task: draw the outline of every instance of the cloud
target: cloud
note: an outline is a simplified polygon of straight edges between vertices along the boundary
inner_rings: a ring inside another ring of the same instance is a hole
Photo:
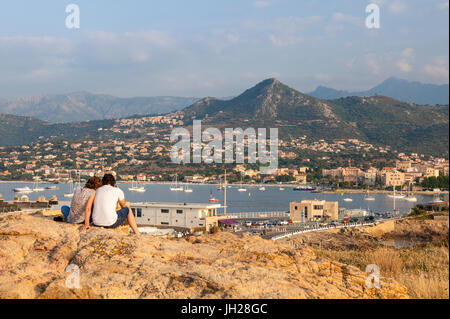
[[[449,1],[443,1],[445,2],[441,2],[437,4],[437,7],[442,10],[448,10],[449,8]]]
[[[396,65],[400,70],[400,71],[404,72],[408,72],[412,71],[412,67],[411,66],[408,62],[404,60],[399,60]]]
[[[406,12],[407,8],[406,4],[401,0],[395,0],[391,2],[388,7],[389,12],[390,12],[394,14],[401,14],[405,12]]]
[[[303,35],[307,29],[317,26],[321,22],[323,18],[318,16],[310,16],[299,18],[295,17],[281,18],[278,19],[273,23],[268,26],[269,29],[268,38],[273,45],[280,47],[298,44],[304,42],[304,37]]]
[[[411,72],[413,68],[412,69],[411,63],[414,58],[414,49],[410,48],[405,48],[400,54],[400,58],[397,62],[396,65],[402,73],[403,72]]]
[[[213,29],[205,35],[198,36],[197,41],[200,45],[204,45],[215,53],[220,55],[225,50],[242,42],[243,42],[242,36],[238,32],[234,30],[220,29]]]
[[[337,12],[332,14],[332,21],[340,23],[345,23],[357,26],[363,26],[363,19],[359,17],[357,17],[347,14]]]
[[[368,66],[372,74],[377,75],[380,73],[380,66],[374,54],[367,54],[365,58],[367,66]]]
[[[253,7],[258,8],[265,8],[270,6],[274,4],[273,3],[269,1],[264,1],[260,0],[262,1],[254,1],[253,3]]]
[[[96,60],[99,64],[132,63],[141,63],[148,62],[157,53],[171,51],[176,48],[176,42],[167,32],[158,30],[142,30],[134,32],[115,33],[102,31],[88,32],[85,33],[84,44],[90,49],[84,51],[83,55],[90,60]]]
[[[432,77],[436,79],[448,81],[449,77],[449,57],[447,56],[440,56],[435,58],[434,58],[432,62],[424,67],[424,72]]]

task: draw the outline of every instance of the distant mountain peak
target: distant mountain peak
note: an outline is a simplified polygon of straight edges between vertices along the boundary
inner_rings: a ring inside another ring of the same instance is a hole
[[[312,96],[323,99],[333,99],[351,96],[368,96],[383,95],[400,101],[422,105],[449,104],[449,84],[441,85],[425,84],[420,82],[407,80],[394,77],[390,77],[369,90],[357,92],[341,91],[319,85],[315,91],[308,93]]]

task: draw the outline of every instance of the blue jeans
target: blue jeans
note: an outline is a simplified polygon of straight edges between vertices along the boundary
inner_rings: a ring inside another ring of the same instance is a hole
[[[62,206],[61,208],[61,212],[65,218],[67,221],[70,213],[70,207],[66,206]]]
[[[70,209],[71,211],[70,207],[66,206],[62,206],[61,208],[61,212],[65,218],[66,221],[68,221],[68,218],[70,214]],[[90,220],[91,224],[92,222],[92,216],[93,206],[92,208]]]
[[[104,228],[108,228],[111,229],[116,228],[124,224],[124,223],[127,219],[130,212],[130,211],[129,207],[126,207],[116,212],[118,216],[117,215],[117,219],[116,223],[110,226]]]

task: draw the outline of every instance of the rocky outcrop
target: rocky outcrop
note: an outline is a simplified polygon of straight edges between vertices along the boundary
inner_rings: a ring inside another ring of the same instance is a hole
[[[224,233],[209,236],[174,239],[130,235],[127,228],[112,230],[93,228],[87,231],[80,231],[80,226],[54,222],[51,218],[37,214],[31,215],[17,214],[0,218],[0,298],[239,298],[407,298],[406,288],[389,279],[381,278],[381,289],[367,289],[365,285],[366,274],[356,268],[317,257],[309,248],[294,249],[279,243],[245,235],[241,237],[232,234]],[[79,268],[80,288],[68,288],[67,281],[70,274],[66,272],[68,265],[75,265]]]

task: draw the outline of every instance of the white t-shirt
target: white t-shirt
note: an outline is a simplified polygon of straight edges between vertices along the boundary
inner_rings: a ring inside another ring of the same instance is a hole
[[[117,222],[117,216],[116,209],[118,201],[124,199],[124,194],[122,190],[116,187],[113,187],[109,185],[104,185],[96,190],[96,196],[94,202],[93,219],[93,223],[98,226],[110,226]]]

